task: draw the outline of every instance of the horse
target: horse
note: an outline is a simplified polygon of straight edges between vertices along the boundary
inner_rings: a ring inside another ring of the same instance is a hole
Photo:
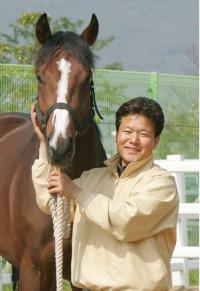
[[[47,16],[44,12],[36,22],[36,36],[41,46],[35,64],[35,72],[38,80],[37,99],[35,106],[38,124],[45,138],[47,154],[49,163],[69,174],[71,178],[78,178],[83,171],[96,167],[104,166],[103,162],[106,158],[98,128],[94,120],[94,113],[100,114],[96,105],[92,75],[94,68],[94,56],[90,48],[97,38],[99,26],[97,17],[93,14],[89,24],[80,35],[68,31],[52,34]],[[38,157],[39,142],[32,125],[30,114],[22,113],[2,113],[0,117],[0,236],[0,254],[13,265],[20,269],[19,282],[19,291],[52,291],[56,290],[54,251],[54,242],[52,222],[52,218],[41,211],[37,205],[31,175],[31,166]],[[71,271],[71,238],[63,240],[64,263],[62,276],[70,281]],[[72,291],[81,290],[72,285]]]

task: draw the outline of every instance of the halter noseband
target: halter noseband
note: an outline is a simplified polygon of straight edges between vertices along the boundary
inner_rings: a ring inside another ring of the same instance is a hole
[[[87,126],[94,117],[96,112],[100,119],[104,119],[103,118],[98,109],[95,97],[94,86],[93,80],[91,80],[90,87],[91,107],[89,114],[79,122],[77,115],[74,109],[66,103],[62,102],[55,103],[55,104],[48,109],[46,113],[42,113],[40,109],[39,104],[40,103],[36,102],[35,107],[37,118],[39,121],[41,125],[42,131],[45,132],[46,130],[47,123],[51,113],[56,109],[63,109],[67,110],[70,114],[77,132],[77,134],[80,134],[83,129]]]

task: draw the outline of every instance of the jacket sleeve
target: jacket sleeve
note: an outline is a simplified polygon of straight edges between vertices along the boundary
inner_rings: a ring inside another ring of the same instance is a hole
[[[166,229],[176,227],[178,212],[178,196],[175,182],[173,176],[167,173],[166,175],[159,175],[146,179],[145,183],[141,186],[140,190],[134,193],[130,193],[129,198],[124,202],[120,202],[112,200],[101,194],[92,194],[83,190],[77,198],[77,202],[85,213],[88,218],[106,231],[112,234],[116,239],[126,241],[128,242],[141,240],[156,234]]]
[[[34,186],[36,194],[36,201],[40,209],[47,214],[51,214],[49,206],[49,200],[52,196],[48,193],[47,184],[48,178],[50,173],[53,169],[53,167],[48,163],[47,158],[46,150],[44,147],[40,147],[39,152],[39,159],[36,159],[33,165],[32,166],[32,179]]]

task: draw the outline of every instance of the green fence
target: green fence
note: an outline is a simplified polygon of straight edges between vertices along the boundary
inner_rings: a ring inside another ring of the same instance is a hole
[[[100,124],[105,137],[104,140],[107,152],[113,154],[115,151],[113,134],[115,130],[114,121],[114,113],[120,104],[126,100],[138,96],[154,97],[161,105],[165,114],[166,123],[164,131],[162,135],[160,144],[155,153],[155,158],[164,159],[169,154],[180,154],[187,158],[198,158],[198,79],[195,77],[171,75],[129,72],[104,71],[100,70],[96,72],[96,91],[98,98],[98,102],[105,117],[105,121]]]
[[[198,158],[198,78],[190,76],[183,76],[149,73],[144,73],[120,71],[96,70],[95,75],[95,88],[98,105],[100,110],[104,117],[100,124],[103,137],[103,142],[108,155],[115,153],[115,134],[114,115],[116,110],[122,102],[137,96],[142,96],[151,97],[157,100],[161,105],[165,114],[166,123],[164,131],[162,135],[160,144],[155,152],[155,159],[163,159],[169,154],[180,154],[189,159]],[[16,111],[25,112],[30,112],[30,105],[36,97],[36,82],[33,66],[17,65],[8,65],[0,64],[0,97],[1,99],[0,112]]]
[[[165,159],[168,154],[181,154],[187,159],[198,159],[198,78],[190,76],[182,76],[151,73],[143,73],[122,71],[100,70],[96,70],[94,78],[95,80],[95,89],[97,101],[100,111],[105,118],[99,124],[102,134],[103,142],[106,152],[110,156],[115,153],[115,112],[121,103],[131,98],[138,96],[142,96],[151,97],[157,100],[161,105],[165,114],[166,123],[165,128],[162,134],[160,143],[155,152],[155,159]],[[0,112],[18,111],[23,112],[29,112],[31,103],[35,100],[37,84],[33,66],[24,65],[0,64]],[[194,200],[197,192],[196,188],[198,184],[198,175],[189,175],[188,180],[192,182],[188,184],[188,193],[190,201]]]
[[[37,85],[34,73],[34,69],[33,66],[26,65],[6,65],[0,64],[0,112],[30,112],[30,105],[36,97],[36,85]]]

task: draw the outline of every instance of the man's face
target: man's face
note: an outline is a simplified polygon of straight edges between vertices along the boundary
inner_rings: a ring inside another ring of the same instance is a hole
[[[151,155],[153,150],[159,141],[159,137],[155,137],[154,125],[150,119],[142,115],[138,114],[132,114],[123,117],[116,136],[117,149],[120,156],[121,156],[122,162],[126,165],[134,161],[139,161],[144,159]]]

